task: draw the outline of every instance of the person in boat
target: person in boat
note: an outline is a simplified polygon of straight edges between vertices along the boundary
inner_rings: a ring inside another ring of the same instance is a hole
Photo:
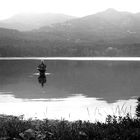
[[[44,61],[40,62],[42,63],[36,68],[38,69],[40,73],[45,73],[46,69],[46,64],[45,66]]]

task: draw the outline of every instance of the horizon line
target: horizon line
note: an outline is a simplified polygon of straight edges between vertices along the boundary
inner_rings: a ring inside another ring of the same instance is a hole
[[[74,61],[140,61],[140,57],[0,57],[0,60],[59,60]]]

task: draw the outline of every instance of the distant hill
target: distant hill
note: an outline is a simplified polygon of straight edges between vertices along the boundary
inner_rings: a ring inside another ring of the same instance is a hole
[[[65,21],[76,18],[76,17],[71,16],[62,14],[54,14],[50,13],[42,14],[44,13],[39,14],[35,14],[35,13],[33,14],[19,14],[14,16],[10,18],[5,20],[1,20],[0,23],[0,27],[6,28],[15,29],[22,31],[28,31],[30,30],[37,29],[43,26],[50,26],[52,24],[65,22]]]
[[[50,24],[43,22],[46,26],[43,26],[38,29],[30,31],[24,31],[24,32],[13,29],[8,29],[0,28],[0,56],[140,56],[140,13],[133,14],[128,12],[120,12],[113,9],[108,9],[105,11],[101,12],[91,15],[80,18],[69,18],[71,19],[60,23],[56,23]],[[22,16],[14,19],[19,19],[21,18],[21,22],[24,22]],[[37,23],[42,20],[37,19],[39,20]],[[25,21],[28,22],[27,21],[28,17]],[[12,20],[15,21],[17,20]]]
[[[106,11],[100,12],[96,14],[90,15],[85,17],[72,20],[62,23],[56,24],[55,25],[50,27],[46,26],[40,28],[39,31],[51,33],[53,32],[58,33],[61,35],[69,40],[73,39],[77,42],[84,41],[108,41],[112,42],[114,40],[119,41],[117,40],[125,41],[125,40],[129,41],[130,40],[135,42],[137,40],[139,43],[140,33],[140,13],[134,14],[126,12],[120,12],[113,9],[107,9]],[[133,39],[130,39],[131,38],[133,38]]]

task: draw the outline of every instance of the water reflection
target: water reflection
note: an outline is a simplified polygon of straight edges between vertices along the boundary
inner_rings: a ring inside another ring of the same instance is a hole
[[[38,78],[38,82],[41,84],[42,88],[46,82],[46,78],[45,74],[40,74]]]
[[[8,113],[20,115],[24,113],[27,116],[32,117],[36,115],[40,118],[46,115],[49,118],[56,118],[61,119],[61,117],[72,120],[77,119],[87,119],[102,118],[107,114],[119,113],[121,109],[123,113],[130,111],[131,105],[134,113],[135,100],[131,97],[139,96],[140,90],[140,63],[136,62],[114,62],[78,61],[47,61],[47,71],[52,73],[39,72],[37,73],[36,67],[40,62],[40,60],[35,61],[29,60],[13,60],[11,61],[0,61],[0,113]],[[47,81],[47,86],[44,85]]]
[[[28,61],[24,60],[20,61],[19,60],[15,61],[0,61],[0,90],[12,91],[16,98],[30,99],[39,98],[65,98],[73,94],[77,94],[81,93],[86,96],[89,97],[102,98],[108,102],[112,103],[122,99],[126,100],[131,98],[133,96],[139,96],[140,90],[140,85],[139,87],[140,79],[140,63],[136,62],[96,62],[70,61],[72,62],[66,61],[46,61],[47,67],[47,71],[52,73],[44,73],[47,78],[47,85],[42,88],[38,82],[39,73],[37,73],[36,67],[41,61]]]
[[[18,99],[14,97],[14,95],[9,92],[5,95],[6,92],[1,92],[0,97],[0,113],[7,114],[20,115],[24,114],[26,119],[27,118],[34,117],[40,119],[46,118],[51,119],[61,119],[63,118],[72,121],[81,119],[82,120],[88,120],[92,122],[98,121],[102,121],[104,122],[106,117],[108,114],[112,115],[123,116],[127,114],[129,112],[133,117],[135,112],[136,101],[135,99],[123,100],[119,100],[115,103],[108,103],[104,100],[101,100],[97,98],[93,98],[85,97],[84,95],[80,94],[72,96],[65,98],[55,99],[57,98],[46,99],[42,98],[38,99]]]

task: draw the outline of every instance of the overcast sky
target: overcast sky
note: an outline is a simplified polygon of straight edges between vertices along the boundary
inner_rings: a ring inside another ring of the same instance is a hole
[[[109,8],[113,8],[120,11],[127,11],[135,13],[136,12],[140,12],[140,0],[0,0],[0,19],[4,19],[16,14],[21,13],[49,13],[47,12],[54,13],[62,13],[79,17],[92,14],[105,10]]]

